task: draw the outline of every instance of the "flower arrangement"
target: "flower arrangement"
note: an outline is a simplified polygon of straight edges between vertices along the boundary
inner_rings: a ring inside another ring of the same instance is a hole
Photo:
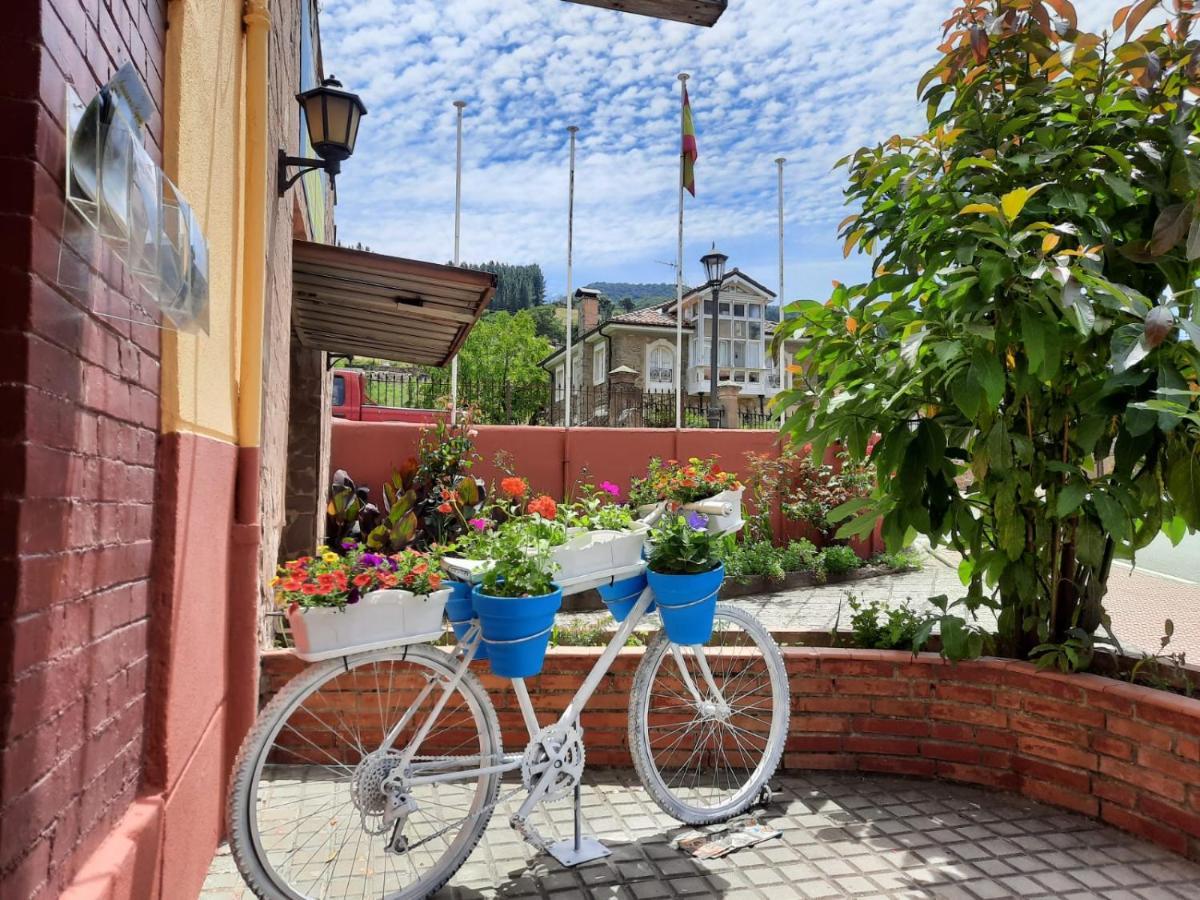
[[[441,580],[434,557],[411,549],[389,556],[373,552],[355,541],[343,541],[340,554],[326,546],[318,547],[315,555],[302,557],[282,564],[271,583],[280,604],[288,607],[341,609],[358,602],[365,594],[382,589],[404,589],[418,595],[427,595],[439,589]]]
[[[652,571],[665,574],[694,574],[712,571],[721,565],[721,551],[724,538],[708,530],[708,518],[700,513],[692,512],[685,515],[668,515],[651,531],[648,555],[648,565]]]
[[[651,459],[645,479],[634,479],[630,493],[631,502],[638,506],[657,502],[661,500],[680,504],[694,502],[709,498],[728,490],[737,490],[742,486],[734,473],[721,471],[715,456],[707,459],[692,457],[682,464],[675,460]]]
[[[625,531],[633,528],[634,518],[629,509],[619,503],[621,490],[618,485],[605,480],[597,487],[590,484],[580,485],[580,499],[563,507],[563,516],[568,527],[579,528],[589,531]]]
[[[532,518],[512,520],[493,532],[488,551],[493,564],[483,575],[482,592],[490,596],[515,598],[544,596],[556,590],[552,579],[557,567],[551,555],[552,541],[565,542],[565,529],[556,523],[549,522],[536,513]]]

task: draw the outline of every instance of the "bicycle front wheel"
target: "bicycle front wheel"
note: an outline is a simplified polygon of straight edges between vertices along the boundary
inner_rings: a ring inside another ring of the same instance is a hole
[[[449,880],[481,839],[499,792],[500,776],[472,771],[501,762],[500,732],[493,706],[478,680],[469,672],[453,684],[457,661],[445,652],[425,645],[367,652],[318,664],[295,676],[269,703],[245,740],[235,764],[229,807],[229,840],[238,868],[257,896],[271,900],[364,897],[415,900],[431,895]],[[428,721],[430,726],[408,767],[423,772],[462,773],[452,780],[414,785],[405,791],[404,813],[396,819],[386,813],[392,800],[383,783],[402,762],[401,754]],[[397,729],[399,736],[386,748],[385,735]],[[446,686],[452,684],[443,706],[436,707]]]
[[[787,734],[790,714],[788,681],[782,656],[769,631],[747,612],[718,603],[712,639],[700,649],[672,644],[663,631],[650,643],[635,675],[629,721],[629,741],[635,767],[644,787],[663,811],[686,824],[700,825],[723,821],[744,811],[758,798],[779,764]]]

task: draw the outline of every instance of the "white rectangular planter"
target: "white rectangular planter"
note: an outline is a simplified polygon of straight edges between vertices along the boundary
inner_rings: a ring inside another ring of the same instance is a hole
[[[453,557],[443,557],[441,561],[442,567],[454,580],[475,584],[480,583],[486,570],[492,565],[491,560],[471,560]]]
[[[640,558],[647,531],[645,526],[639,525],[628,531],[589,531],[572,536],[567,543],[553,550],[552,555],[559,568],[554,577],[557,582],[567,581],[589,575],[636,565]]]
[[[344,610],[298,607],[287,614],[295,646],[293,652],[302,659],[313,662],[362,651],[435,640],[443,633],[442,614],[451,591],[444,589],[425,596],[402,590],[381,590],[365,594],[358,603],[347,605]]]
[[[711,533],[725,533],[734,531],[741,527],[743,521],[742,510],[743,487],[736,490],[728,490],[707,499],[683,505],[684,510],[697,510],[708,515],[707,530]],[[731,511],[727,514],[722,513],[718,514],[705,513],[705,510],[711,508],[713,504],[725,504]]]

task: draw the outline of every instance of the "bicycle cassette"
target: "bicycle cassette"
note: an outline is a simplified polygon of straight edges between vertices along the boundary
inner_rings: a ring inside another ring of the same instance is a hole
[[[527,790],[534,790],[553,761],[555,774],[543,796],[545,800],[555,800],[569,795],[581,780],[585,765],[585,752],[581,733],[577,727],[572,727],[564,733],[555,725],[541,730],[533,741],[527,746],[521,766],[523,784]]]

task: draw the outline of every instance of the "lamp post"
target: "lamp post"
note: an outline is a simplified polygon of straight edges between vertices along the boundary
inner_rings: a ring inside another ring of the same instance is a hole
[[[279,150],[277,180],[279,197],[283,195],[305,172],[320,169],[333,176],[340,172],[341,163],[354,152],[360,120],[367,110],[358,95],[342,90],[342,84],[330,76],[320,86],[295,96],[304,111],[309,140],[319,159],[288,156],[285,150]],[[300,170],[289,176],[287,170],[298,166]]]
[[[718,350],[719,318],[719,296],[720,286],[724,276],[728,256],[716,250],[714,243],[712,250],[701,259],[706,271],[709,286],[712,291],[711,341],[709,384],[710,388],[708,418],[709,426],[718,429],[721,425],[721,415],[722,411],[717,394],[717,386],[719,382]]]

